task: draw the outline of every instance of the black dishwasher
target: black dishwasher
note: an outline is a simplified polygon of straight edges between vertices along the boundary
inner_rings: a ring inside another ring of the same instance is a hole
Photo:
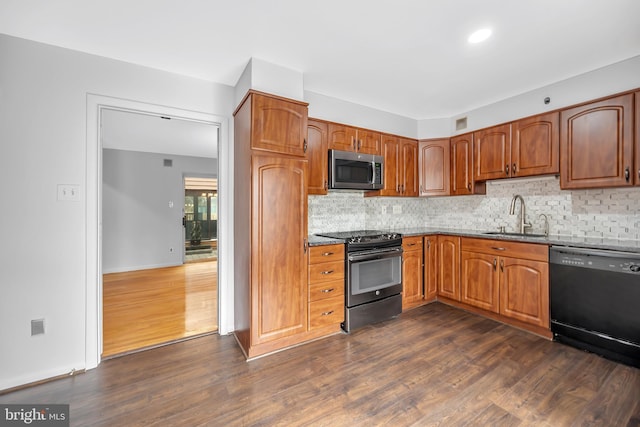
[[[640,254],[625,252],[552,246],[550,250],[550,301],[551,329],[557,341],[592,352],[629,365],[640,367]]]

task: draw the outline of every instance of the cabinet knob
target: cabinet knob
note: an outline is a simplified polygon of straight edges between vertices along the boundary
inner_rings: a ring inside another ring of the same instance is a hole
[[[509,173],[509,165],[507,165],[509,164],[505,165],[505,173],[508,177]]]
[[[629,167],[626,167],[625,170],[624,174],[625,178],[625,179],[628,183],[630,180],[630,171]]]
[[[512,166],[512,174],[515,175],[517,171],[516,164],[517,163],[513,163]]]

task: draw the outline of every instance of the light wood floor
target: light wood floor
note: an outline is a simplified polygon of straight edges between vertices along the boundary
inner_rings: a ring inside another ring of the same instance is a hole
[[[217,330],[217,261],[213,261],[185,264],[181,266],[119,273],[107,274],[103,276],[103,357],[107,357],[215,331]]]
[[[340,334],[249,362],[245,361],[233,337],[212,335],[105,361],[98,368],[82,374],[0,396],[0,403],[38,402],[71,404],[71,426],[436,426],[640,426],[640,370],[622,365],[435,302],[410,311],[393,320],[355,330],[350,335]]]

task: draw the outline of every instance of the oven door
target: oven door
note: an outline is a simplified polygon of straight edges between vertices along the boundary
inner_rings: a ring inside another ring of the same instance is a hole
[[[348,254],[348,267],[346,301],[347,308],[361,304],[378,300],[401,293],[402,289],[402,248],[389,248]]]

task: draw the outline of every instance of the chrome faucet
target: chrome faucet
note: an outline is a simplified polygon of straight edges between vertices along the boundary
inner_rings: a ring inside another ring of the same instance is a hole
[[[526,222],[526,215],[525,204],[524,200],[521,195],[514,195],[514,196],[511,202],[509,214],[514,216],[515,212],[515,208],[516,202],[519,199],[521,203],[521,214],[519,231],[521,234],[525,234],[525,228],[531,228],[532,224]]]

